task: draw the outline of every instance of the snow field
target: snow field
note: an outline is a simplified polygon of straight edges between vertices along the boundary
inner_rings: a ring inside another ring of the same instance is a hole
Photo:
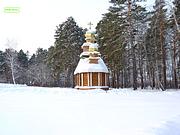
[[[0,84],[0,135],[180,135],[180,91],[173,90],[164,92],[155,90],[142,90],[135,91],[128,89],[116,89],[106,92],[102,90],[83,91],[79,91],[75,89],[67,88],[50,88],[30,87],[19,85]]]

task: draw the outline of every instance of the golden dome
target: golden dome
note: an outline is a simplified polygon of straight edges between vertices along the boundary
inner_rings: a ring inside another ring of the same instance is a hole
[[[86,42],[89,42],[94,43],[96,41],[95,36],[95,34],[93,32],[87,31],[85,35],[86,39],[85,37]]]

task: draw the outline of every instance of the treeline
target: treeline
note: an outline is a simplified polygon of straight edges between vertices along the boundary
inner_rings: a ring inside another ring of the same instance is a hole
[[[27,51],[26,53],[22,50],[21,50],[18,52],[12,48],[9,48],[5,50],[5,52],[0,51],[0,82],[6,83],[23,84],[38,86],[51,86],[53,83],[53,78],[52,78],[50,69],[46,63],[45,64],[45,60],[47,57],[47,50],[43,50],[42,48],[39,48],[36,53],[31,56],[29,60],[28,53]],[[11,44],[12,44],[12,42],[8,42]]]
[[[110,86],[116,88],[122,88],[133,87],[135,91],[138,87],[145,88],[149,87],[154,88],[160,88],[164,90],[168,88],[180,88],[180,5],[180,0],[174,0],[173,5],[170,5],[163,0],[156,0],[152,11],[147,11],[145,7],[138,5],[138,2],[131,0],[109,0],[113,4],[109,8],[108,12],[104,14],[102,20],[100,20],[96,27],[97,37],[97,41],[100,46],[100,51],[110,71]],[[41,48],[37,49],[37,52],[30,57],[25,53],[21,50],[18,52],[11,48],[6,49],[5,52],[0,51],[0,82],[14,83],[41,86],[73,87],[73,73],[77,65],[81,51],[81,46],[84,42],[84,35],[86,30],[78,26],[73,18],[69,17],[66,21],[58,25],[55,32],[55,43],[47,50]],[[9,42],[9,46],[14,43]]]

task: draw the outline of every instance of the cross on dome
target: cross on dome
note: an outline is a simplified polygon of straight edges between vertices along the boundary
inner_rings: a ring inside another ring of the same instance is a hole
[[[90,22],[88,23],[89,27],[89,30],[91,30],[91,26],[94,25]]]

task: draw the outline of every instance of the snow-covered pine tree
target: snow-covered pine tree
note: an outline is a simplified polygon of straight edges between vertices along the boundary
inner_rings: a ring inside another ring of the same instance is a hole
[[[19,77],[17,79],[17,83],[20,84],[27,84],[27,77],[28,63],[28,56],[22,49],[18,52],[17,57],[17,58],[19,65],[19,72],[18,70]]]
[[[57,84],[65,87],[68,87],[73,86],[73,73],[77,64],[79,59],[79,55],[81,50],[80,48],[81,46],[84,42],[84,33],[83,29],[78,26],[73,18],[74,17],[69,17],[67,20],[58,26],[57,27],[55,34],[55,41],[54,46],[50,47],[48,51],[48,57],[47,61],[53,71],[55,76],[56,76],[56,80],[63,80]]]

